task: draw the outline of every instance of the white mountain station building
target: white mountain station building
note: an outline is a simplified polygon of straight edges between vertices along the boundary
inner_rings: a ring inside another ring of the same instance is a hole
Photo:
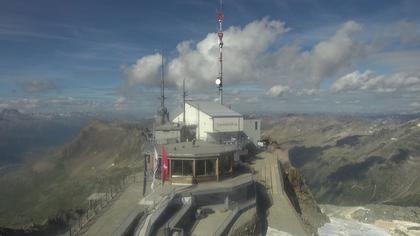
[[[261,121],[257,119],[244,119],[243,115],[225,106],[215,102],[205,101],[185,101],[185,125],[184,122],[184,116],[183,111],[177,114],[172,120],[173,123],[183,125],[195,127],[195,136],[197,140],[199,140],[216,143],[227,143],[231,142],[233,143],[238,142],[243,144],[250,141],[256,145],[260,139],[261,133]]]

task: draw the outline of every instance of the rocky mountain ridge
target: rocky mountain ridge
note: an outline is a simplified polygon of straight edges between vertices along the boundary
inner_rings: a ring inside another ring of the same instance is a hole
[[[288,148],[291,163],[299,169],[318,201],[322,203],[348,205],[358,205],[370,203],[392,204],[406,206],[420,206],[420,186],[416,184],[420,179],[418,172],[420,165],[420,118],[407,121],[403,121],[396,119],[379,119],[323,117],[311,117],[293,116],[291,117],[284,117],[274,122],[271,128],[265,131],[265,136],[269,136],[283,148]]]

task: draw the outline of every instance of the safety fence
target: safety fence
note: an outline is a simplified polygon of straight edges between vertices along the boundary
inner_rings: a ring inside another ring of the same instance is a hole
[[[76,216],[70,220],[66,231],[60,235],[66,236],[70,236],[81,235],[86,232],[89,228],[95,221],[98,218],[103,214],[129,185],[137,183],[143,183],[143,173],[135,174],[123,177],[115,184],[106,188],[106,191],[99,192],[91,194],[87,200],[88,204],[87,208],[78,210]]]

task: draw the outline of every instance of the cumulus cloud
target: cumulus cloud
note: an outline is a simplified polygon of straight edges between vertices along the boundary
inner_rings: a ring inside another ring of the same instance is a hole
[[[333,83],[330,89],[334,92],[347,91],[357,90],[362,88],[371,78],[373,74],[373,72],[368,70],[363,73],[358,72],[360,71],[355,71],[346,75],[343,76],[337,80]]]
[[[25,81],[21,81],[16,84],[24,91],[28,93],[40,93],[47,92],[52,90],[56,90],[59,88],[57,84],[54,81],[50,80],[29,80]]]
[[[252,22],[243,28],[237,27],[231,27],[225,31],[224,44],[224,61],[225,65],[224,72],[227,84],[234,84],[240,81],[255,81],[261,79],[261,71],[260,59],[280,36],[287,31],[283,22],[265,18],[261,20]],[[218,74],[218,40],[216,34],[212,33],[207,35],[204,39],[195,44],[191,41],[185,41],[178,44],[177,49],[178,56],[167,63],[167,78],[170,83],[173,83],[180,87],[184,78],[188,80],[188,87],[192,87],[197,88],[204,85],[213,84]],[[124,73],[129,84],[139,84],[148,85],[157,84],[158,80],[158,74],[160,63],[160,54],[156,54],[146,56],[140,59],[133,65],[128,66],[124,68]]]
[[[362,44],[358,42],[353,38],[354,34],[361,31],[362,27],[357,23],[353,21],[349,21],[341,26],[333,37],[316,45],[311,53],[310,59],[312,79],[311,82],[314,83],[315,87],[318,87],[323,80],[329,78],[342,68],[350,65],[356,59],[364,56],[368,49]]]
[[[409,91],[414,92],[420,91],[420,74],[410,74],[401,72],[389,75],[377,75],[371,71],[366,71],[362,73],[358,71],[355,71],[340,78],[333,83],[331,87],[331,91],[335,92],[352,91],[356,91],[360,90],[364,91],[387,92],[393,92],[399,90]]]
[[[276,85],[272,87],[266,92],[266,95],[273,97],[280,97],[284,95],[286,93],[291,91],[290,87],[288,86],[278,85]]]
[[[272,20],[265,18],[259,21],[255,21],[250,23],[243,28],[235,27],[231,27],[225,32],[224,43],[224,71],[225,85],[229,85],[236,84],[242,81],[250,81],[259,82],[267,77],[262,69],[262,58],[267,55],[267,49],[287,31],[283,22]],[[180,87],[183,77],[187,77],[189,86],[197,88],[206,85],[213,84],[218,74],[218,51],[217,36],[214,34],[208,34],[206,38],[194,45],[190,42],[184,42],[178,45],[177,49],[179,56],[171,61],[168,67],[169,71],[169,75],[175,82]]]
[[[160,82],[159,77],[159,70],[161,63],[162,58],[160,53],[154,53],[156,54],[146,56],[141,58],[134,64],[123,68],[123,72],[125,75],[129,86],[136,84],[156,85]]]
[[[355,60],[364,56],[369,49],[354,38],[355,34],[362,30],[361,26],[353,21],[346,22],[338,28],[334,35],[315,45],[312,49],[303,50],[298,43],[293,42],[279,47],[278,43],[283,35],[289,30],[283,22],[266,18],[251,22],[242,28],[232,26],[225,31],[224,43],[224,69],[225,87],[245,82],[257,84],[264,89],[268,89],[267,96],[280,96],[288,86],[289,92],[293,90],[299,95],[313,95],[319,88],[322,81],[336,75],[341,70],[351,66]],[[217,36],[214,32],[197,42],[187,41],[179,43],[177,47],[177,56],[168,62],[166,68],[168,82],[181,87],[184,77],[188,81],[187,86],[191,88],[209,88],[209,85],[213,85],[218,73],[218,51]],[[153,54],[141,58],[134,64],[124,68],[127,84],[157,85],[160,62],[160,54]],[[281,83],[284,87],[278,87]]]

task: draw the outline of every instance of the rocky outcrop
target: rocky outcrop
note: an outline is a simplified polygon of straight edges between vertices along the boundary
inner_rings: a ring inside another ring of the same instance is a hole
[[[304,181],[298,170],[286,162],[287,163],[283,163],[284,172],[284,176],[285,190],[296,210],[300,214],[301,218],[307,229],[311,234],[316,234],[318,228],[322,226],[329,221],[328,217],[322,213],[317,203],[310,190]]]
[[[228,235],[235,236],[248,236],[259,235],[260,227],[261,225],[258,219],[256,208],[255,207],[249,209],[241,214],[234,224],[232,226],[230,230]]]

